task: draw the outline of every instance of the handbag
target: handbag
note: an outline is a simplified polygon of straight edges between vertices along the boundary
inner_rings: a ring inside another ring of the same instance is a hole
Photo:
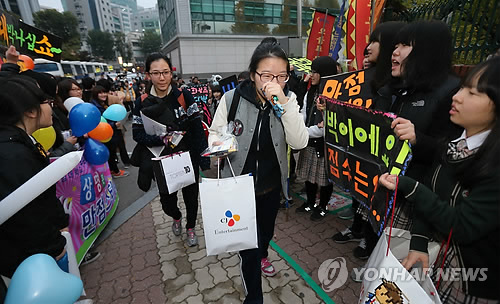
[[[153,171],[158,187],[160,193],[167,193],[171,194],[185,187],[195,183],[195,178],[194,171],[189,152],[182,152],[165,156],[157,157],[151,159],[153,164]]]
[[[258,248],[256,214],[255,194],[253,178],[251,175],[234,176],[233,171],[233,177],[212,179],[208,178],[202,178],[199,188],[207,256],[255,248]]]
[[[367,263],[364,270],[359,303],[428,303],[441,304],[438,294],[434,285],[428,274],[424,274],[421,268],[415,265],[413,269],[409,272],[404,268],[400,261],[408,255],[409,248],[410,232],[403,230],[394,228],[390,230],[387,227],[384,234],[383,232]],[[439,251],[439,244],[435,244],[429,243],[429,255],[430,261],[434,261]],[[388,242],[387,235],[390,235],[390,242]]]

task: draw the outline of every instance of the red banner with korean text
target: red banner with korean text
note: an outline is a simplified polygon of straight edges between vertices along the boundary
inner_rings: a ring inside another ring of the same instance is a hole
[[[330,46],[332,38],[332,35],[335,24],[335,17],[331,15],[327,14],[323,12],[315,11],[312,20],[307,42],[307,53],[306,58],[313,61],[316,57],[329,55]]]
[[[36,28],[18,20],[18,19],[7,12],[0,9],[0,43],[6,45],[14,45],[21,54],[27,55],[33,58],[42,58],[58,62],[61,60],[62,46],[62,39],[54,35]]]
[[[391,122],[395,118],[394,114],[376,111],[344,102],[320,96],[320,100],[326,103],[325,134],[328,178],[342,189],[347,191],[365,207],[369,210],[368,215],[369,220],[375,232],[380,234],[383,230],[393,205],[393,193],[388,192],[386,188],[378,188],[378,177],[385,172],[398,175],[404,174],[412,156],[409,144],[405,141],[398,140],[391,127]]]

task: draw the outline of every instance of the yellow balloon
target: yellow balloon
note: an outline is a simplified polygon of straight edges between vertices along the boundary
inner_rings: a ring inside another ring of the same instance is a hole
[[[110,141],[112,138],[112,136],[110,137],[109,138],[105,140],[101,140],[102,143],[106,143]]]
[[[51,125],[51,127],[38,129],[38,130],[33,133],[32,135],[43,147],[47,152],[54,144],[56,139],[56,134],[54,129]]]

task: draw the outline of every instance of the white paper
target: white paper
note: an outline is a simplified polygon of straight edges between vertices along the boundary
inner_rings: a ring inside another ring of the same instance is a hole
[[[141,112],[141,116],[143,124],[146,134],[151,135],[162,136],[166,134],[167,132],[167,127],[164,125],[148,117]]]
[[[161,154],[165,147],[166,146],[157,146],[153,147],[147,147],[155,157],[156,158],[160,157]]]

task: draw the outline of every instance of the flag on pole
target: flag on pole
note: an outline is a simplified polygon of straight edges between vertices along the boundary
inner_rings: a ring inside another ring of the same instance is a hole
[[[344,0],[342,4],[339,16],[336,21],[335,29],[333,34],[330,51],[329,56],[336,60],[338,60],[339,56],[339,51],[341,47],[341,43],[343,35],[342,36],[343,31],[342,29],[345,18],[344,16],[345,6],[346,0]]]
[[[313,15],[313,19],[311,23],[310,29],[307,42],[307,53],[306,58],[313,61],[316,57],[323,56],[328,56],[330,48],[333,29],[335,22],[335,17],[331,15],[327,14],[323,12],[315,11]]]

